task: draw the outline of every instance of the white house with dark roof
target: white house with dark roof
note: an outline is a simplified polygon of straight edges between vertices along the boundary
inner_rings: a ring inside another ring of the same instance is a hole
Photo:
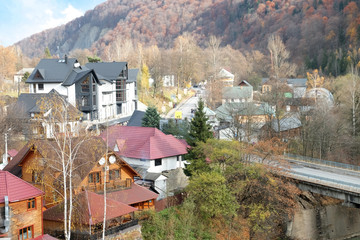
[[[68,102],[79,109],[84,115],[84,120],[89,120],[95,123],[102,123],[113,119],[112,123],[117,123],[122,120],[129,118],[137,107],[137,95],[136,84],[138,69],[128,70],[127,62],[108,62],[88,63],[82,67],[75,58],[68,58],[66,55],[64,59],[42,59],[26,81],[29,85],[30,93],[36,94],[39,93],[47,93],[54,89],[59,93],[67,98]]]

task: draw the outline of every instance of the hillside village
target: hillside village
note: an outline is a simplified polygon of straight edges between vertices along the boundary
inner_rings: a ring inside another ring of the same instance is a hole
[[[68,23],[39,33],[6,47],[0,47],[0,239],[121,239],[128,240],[190,239],[250,239],[356,239],[360,234],[360,144],[360,94],[359,3],[350,0],[252,1],[146,1],[108,0]]]

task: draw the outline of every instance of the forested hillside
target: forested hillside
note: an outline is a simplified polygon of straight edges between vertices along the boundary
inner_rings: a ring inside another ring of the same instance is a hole
[[[31,57],[43,55],[44,48],[48,47],[53,55],[57,54],[61,55],[77,48],[88,48],[100,55],[117,39],[131,39],[135,44],[150,45],[167,48],[172,47],[175,39],[187,31],[196,38],[199,44],[204,46],[210,35],[214,35],[222,39],[222,46],[229,45],[236,49],[251,50],[266,50],[268,36],[275,33],[281,37],[292,54],[292,61],[298,64],[304,63],[306,68],[321,68],[324,72],[335,76],[346,71],[346,57],[349,46],[358,46],[360,39],[360,25],[359,2],[347,0],[279,0],[266,1],[262,0],[181,0],[177,1],[161,0],[108,0],[91,11],[65,25],[36,34],[17,43],[21,48],[24,54]]]

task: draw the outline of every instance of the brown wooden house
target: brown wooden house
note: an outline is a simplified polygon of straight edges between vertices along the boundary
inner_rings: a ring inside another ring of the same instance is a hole
[[[75,195],[80,193],[85,190],[97,193],[102,195],[104,188],[104,183],[106,180],[106,188],[108,192],[115,192],[124,191],[137,196],[136,201],[131,203],[132,206],[142,206],[138,209],[148,208],[143,206],[153,207],[157,195],[148,189],[142,188],[140,190],[134,182],[134,177],[140,177],[140,175],[116,153],[106,148],[106,144],[102,138],[95,137],[88,140],[80,146],[78,153],[74,161],[74,169],[72,177],[73,191]],[[20,150],[13,160],[3,169],[12,172],[45,192],[45,207],[48,208],[53,206],[62,201],[61,194],[58,193],[58,189],[62,189],[62,176],[61,167],[57,153],[55,141],[50,140],[35,140],[30,142]]]
[[[6,171],[0,171],[0,238],[5,238],[14,240],[17,239],[23,240],[27,239],[31,239],[43,236],[43,217],[42,213],[43,201],[43,192],[26,182]]]

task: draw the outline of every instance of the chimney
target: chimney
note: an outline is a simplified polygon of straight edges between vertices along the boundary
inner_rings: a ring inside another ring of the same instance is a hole
[[[65,60],[65,64],[69,63],[68,62],[68,57],[65,53],[65,58],[64,56]]]

